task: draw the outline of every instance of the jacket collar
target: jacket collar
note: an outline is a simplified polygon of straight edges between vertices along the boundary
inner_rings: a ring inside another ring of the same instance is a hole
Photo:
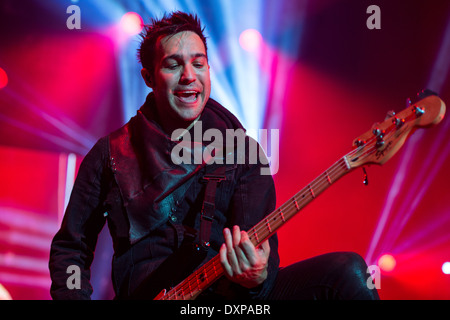
[[[162,130],[157,121],[155,110],[153,94],[149,94],[144,104],[125,126],[110,135],[110,147],[111,161],[115,163],[114,172],[115,178],[120,189],[130,222],[130,241],[134,243],[168,220],[171,210],[177,201],[181,202],[186,191],[192,182],[192,177],[206,166],[206,162],[196,163],[197,162],[174,164],[171,153],[179,142],[173,140]],[[242,128],[241,124],[229,111],[212,99],[207,102],[200,118],[203,132],[211,128],[215,128],[221,130]],[[194,142],[194,148],[205,148],[202,143]],[[188,131],[194,136],[194,127]]]

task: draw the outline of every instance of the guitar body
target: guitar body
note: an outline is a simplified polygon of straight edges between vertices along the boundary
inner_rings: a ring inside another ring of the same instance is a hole
[[[303,208],[339,179],[356,168],[371,164],[382,165],[392,157],[399,150],[410,135],[418,128],[427,128],[438,124],[444,117],[446,109],[445,103],[435,94],[425,91],[418,96],[422,99],[397,114],[392,114],[382,122],[375,124],[373,128],[353,141],[354,149],[340,159],[309,184],[297,193],[285,203],[268,215],[254,227],[247,231],[250,239],[256,247],[272,235]],[[217,255],[199,268],[176,286],[168,290],[163,290],[156,296],[154,300],[193,300],[223,275],[224,271]]]

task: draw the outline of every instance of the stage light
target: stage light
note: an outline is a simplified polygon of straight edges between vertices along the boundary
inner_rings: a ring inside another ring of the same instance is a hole
[[[378,260],[378,265],[382,271],[386,272],[390,272],[393,271],[396,265],[396,261],[394,257],[392,255],[388,254],[383,254]]]
[[[1,284],[0,285],[0,300],[12,300],[12,297],[11,296],[5,287]]]
[[[449,275],[450,273],[450,262],[445,262],[444,264],[443,262],[442,268],[442,272],[445,274]]]
[[[1,68],[0,69],[0,89],[5,88],[8,83],[8,77],[6,72]]]
[[[121,18],[120,22],[120,26],[122,30],[126,33],[130,35],[135,35],[140,33],[143,28],[143,20],[140,15],[134,12],[129,12],[125,14]]]
[[[258,50],[260,47],[262,43],[263,39],[261,34],[257,30],[253,29],[247,29],[240,34],[239,41],[240,44],[243,49],[250,52],[254,52]]]

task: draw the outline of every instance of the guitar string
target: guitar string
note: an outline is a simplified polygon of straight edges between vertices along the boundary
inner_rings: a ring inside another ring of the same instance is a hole
[[[167,294],[167,298],[175,297],[179,297],[180,293],[183,297],[185,291],[191,291],[191,285],[193,281],[194,286],[197,286],[198,276],[202,274],[210,274],[212,269],[213,271],[215,267],[215,273],[217,273],[218,266],[217,261],[213,261],[208,264],[203,266],[203,267],[193,274],[182,283],[173,289]],[[336,170],[335,168],[337,165],[346,167],[345,163],[344,163],[342,158],[332,166],[332,169],[328,170],[328,176],[335,178],[334,175]],[[248,232],[250,233],[255,232],[253,233],[258,233],[257,229],[253,228]],[[221,266],[220,264],[220,269],[222,269]],[[222,271],[224,270],[219,270]]]
[[[301,190],[295,195],[284,205],[277,209],[254,227],[248,231],[251,237],[252,232],[256,239],[258,238],[257,233],[264,239],[260,243],[270,236],[270,228],[268,231],[266,225],[263,226],[264,222],[270,224],[269,220],[277,218],[267,217],[284,212],[288,215],[288,219],[299,211],[301,210],[300,206],[303,207],[302,201],[309,200],[304,198],[308,192],[307,188],[311,188],[322,191],[323,185],[329,186],[330,184],[328,178],[335,180],[340,178],[335,176],[337,170],[341,171],[337,174],[340,176],[344,174],[350,170],[345,162],[344,158],[341,158],[326,171],[320,175],[315,181],[311,182],[308,186]],[[177,298],[181,296],[184,300],[186,290],[192,296],[191,281],[193,281],[198,290],[202,284],[210,284],[207,280],[212,268],[214,270],[214,274],[217,278],[217,270],[219,266],[216,261],[212,261],[198,270],[202,272],[196,272],[189,277],[180,285],[172,289],[172,291],[166,295],[166,298]],[[349,156],[358,152],[360,148],[357,148],[345,156]],[[290,210],[293,206],[294,201],[300,210]],[[198,275],[203,275],[204,279],[199,283]],[[327,182],[321,183],[324,175],[327,177]],[[297,199],[300,195],[303,199]],[[309,195],[314,198],[313,194]],[[317,184],[317,180],[319,180],[319,184]],[[220,276],[223,274],[220,271]]]
[[[181,293],[184,298],[186,291],[189,295],[196,290],[200,290],[206,285],[210,285],[213,281],[209,281],[207,277],[199,282],[199,275],[207,273],[211,276],[210,272],[214,269],[214,275],[217,277],[213,280],[216,280],[223,275],[223,268],[220,262],[219,255],[216,255],[204,265],[199,268],[182,282],[175,287],[170,290],[163,298],[168,297],[166,298],[177,297]],[[194,290],[192,290],[191,286],[194,286]]]
[[[264,220],[248,231],[252,235],[256,238],[265,239],[257,242],[262,243],[273,231],[269,228],[271,223],[277,222],[279,224],[283,224],[298,212],[327,187],[331,185],[328,179],[335,181],[338,179],[349,170],[346,165],[342,157],[338,162],[333,165],[330,170],[328,170],[320,175],[319,177],[297,193],[272,213],[267,216]],[[274,225],[275,229],[279,227]],[[281,215],[281,219],[277,218]]]
[[[306,187],[300,191],[289,200],[248,231],[250,233],[262,235],[263,240],[258,243],[260,243],[270,236],[271,233],[263,223],[268,222],[267,217],[277,214],[281,212],[293,216],[298,212],[303,208],[303,204],[298,204],[298,202],[303,200],[309,192],[306,189],[314,184],[318,180],[320,184],[315,185],[313,190],[320,190],[319,193],[324,191],[330,184],[328,177],[331,181],[332,176],[339,170],[342,170],[342,175],[339,171],[339,176],[333,180],[339,179],[343,175],[351,170],[347,166],[344,159],[345,157],[349,158],[359,152],[377,139],[377,137],[372,137],[363,145],[356,148],[340,159]],[[216,278],[220,277],[223,273],[223,269],[216,256],[201,267],[184,281],[169,291],[172,292],[164,297],[168,298],[173,297],[178,297],[181,291],[184,299],[184,291],[191,291],[191,279],[200,289],[200,285],[204,284],[212,269]],[[378,149],[376,142],[361,156],[357,159],[360,160],[365,159]],[[395,130],[391,130],[393,126],[386,128],[387,133],[384,134],[384,139],[391,136]],[[291,209],[294,202],[299,206],[300,210],[294,209],[293,212],[285,211]],[[198,283],[198,276],[203,274],[207,278]],[[322,181],[321,176],[327,177],[326,181]],[[302,195],[302,199],[296,199],[297,195]],[[311,195],[313,199],[316,197]],[[268,230],[269,232],[265,234]]]
[[[166,298],[173,298],[184,297],[186,292],[188,292],[188,295],[192,293],[192,284],[197,290],[203,284],[205,284],[204,279],[198,284],[198,277],[206,274],[206,280],[208,279],[207,276],[215,267],[217,273],[218,266],[217,261],[213,261],[206,265],[188,278],[180,285],[174,288],[167,294]],[[253,228],[248,231],[250,238],[252,235],[257,237],[257,232],[264,238],[268,236],[268,235],[262,233],[262,231],[266,231],[266,228],[258,228],[257,226]],[[329,170],[329,175],[335,178],[334,176],[336,169],[334,168],[337,164],[342,163],[338,166],[346,166],[342,159],[341,159],[333,166],[333,170]],[[303,190],[299,192],[307,192]],[[220,264],[220,269],[222,269],[221,266]]]
[[[306,187],[293,196],[293,197],[268,216],[249,231],[253,233],[258,240],[258,234],[264,239],[271,235],[269,219],[275,220],[277,214],[288,214],[288,219],[303,208],[303,203],[301,206],[298,204],[299,200],[298,196],[302,196],[300,200],[304,200],[307,195],[311,192],[312,200],[317,196],[313,193],[313,190],[318,190],[318,194],[322,192],[330,185],[329,181],[324,179],[324,176],[328,178],[337,170],[342,169],[337,164],[342,164],[346,166],[344,158],[350,158],[355,155],[363,149],[367,148],[363,155],[358,157],[357,160],[361,161],[372,155],[373,153],[378,151],[380,146],[377,145],[378,140],[378,136],[373,136],[363,145],[350,152],[339,160],[333,165],[331,170],[328,170],[323,173]],[[384,131],[382,140],[389,140],[397,131],[398,128],[394,123],[385,129]],[[416,115],[412,114],[405,117],[405,122],[410,122]],[[338,179],[344,174],[355,168],[346,168]],[[294,204],[301,209],[294,208],[293,212],[288,210],[292,209]],[[259,245],[262,241],[257,240]],[[368,149],[367,146],[371,144],[372,144]]]
[[[265,219],[248,231],[250,231],[256,234],[266,233],[267,225],[263,223],[268,221],[267,217],[281,213],[285,213],[289,216],[294,215],[303,208],[303,204],[299,203],[308,195],[313,199],[320,193],[324,191],[327,187],[331,185],[327,178],[332,176],[338,170],[342,170],[342,174],[340,173],[338,179],[344,174],[350,171],[345,163],[344,157],[343,157],[335,163],[331,168],[331,169],[324,172],[320,175],[312,182],[292,197],[272,213],[268,215]],[[378,150],[376,143],[375,143],[365,151],[363,156],[358,157],[358,160],[364,160]],[[350,157],[359,152],[369,144],[375,142],[369,140],[366,144],[348,153],[345,157]],[[295,209],[291,212],[286,210],[293,208],[293,203],[299,206],[300,210]],[[389,130],[387,134],[385,132],[385,139],[391,137],[393,130]],[[315,195],[310,193],[316,190]],[[376,137],[371,139],[372,140],[378,139]],[[264,234],[262,238],[267,237]],[[345,169],[341,169],[343,165]],[[269,235],[271,233],[269,229]]]

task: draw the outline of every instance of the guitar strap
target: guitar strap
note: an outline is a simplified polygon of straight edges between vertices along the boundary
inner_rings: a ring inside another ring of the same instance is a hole
[[[225,172],[225,166],[220,166],[215,170],[211,173],[206,173],[202,178],[207,181],[204,198],[202,206],[201,217],[201,221],[199,237],[199,245],[203,250],[207,250],[209,246],[209,241],[211,232],[211,228],[215,210],[215,197],[218,183],[226,179]]]
[[[185,238],[179,249],[170,256],[148,277],[132,292],[129,295],[128,299],[152,299],[164,288],[175,285],[185,278],[197,268],[199,263],[205,258],[208,250],[212,223],[215,211],[215,197],[218,183],[226,179],[225,174],[225,166],[221,166],[209,173],[207,171],[202,178],[207,182],[202,206],[200,230],[197,242],[195,242],[196,235],[194,230],[186,230]],[[184,268],[179,268],[181,262],[184,264]]]

